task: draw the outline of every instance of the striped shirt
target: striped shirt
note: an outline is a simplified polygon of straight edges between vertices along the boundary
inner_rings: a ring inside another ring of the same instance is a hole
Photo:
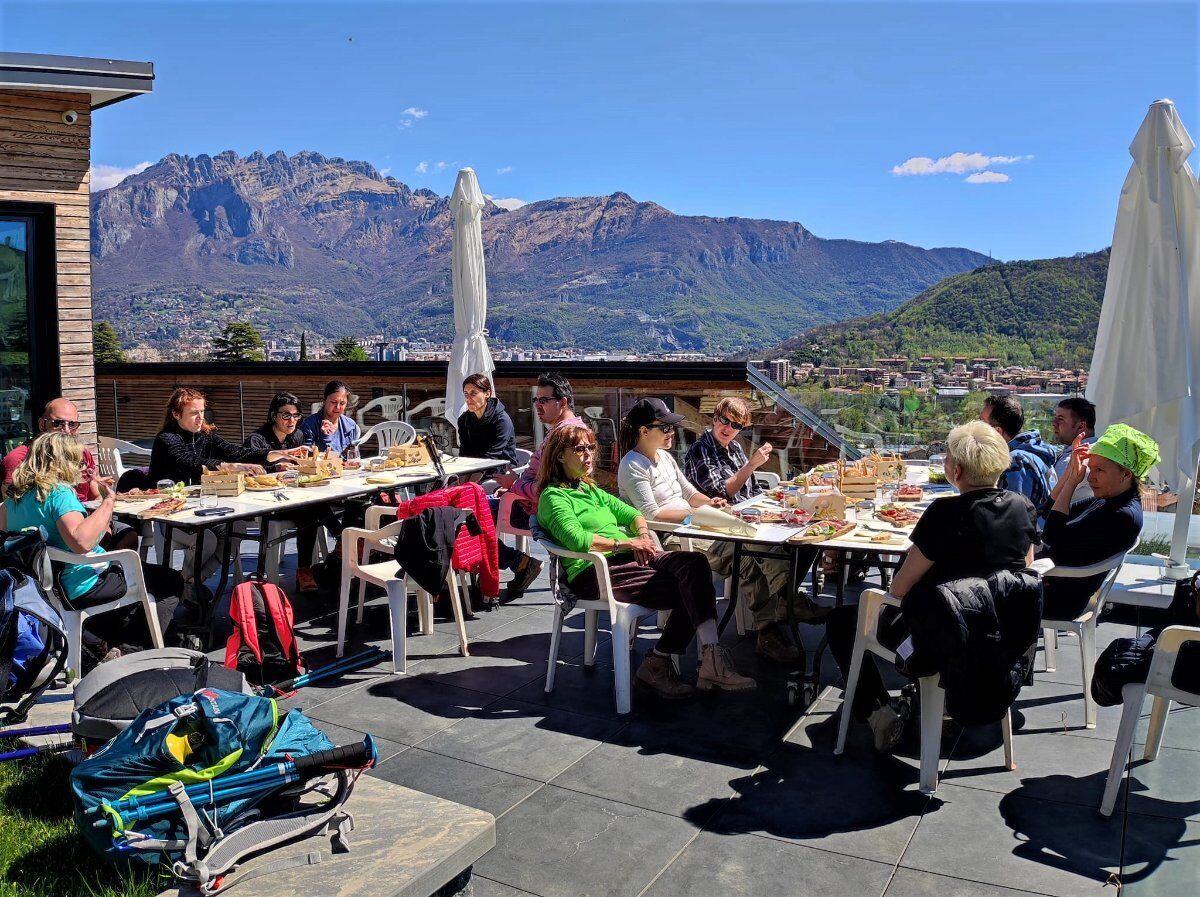
[[[710,428],[690,447],[685,460],[685,473],[689,481],[701,492],[708,496],[725,497],[734,504],[751,498],[760,493],[753,476],[749,477],[738,492],[733,495],[726,495],[725,483],[747,464],[748,460],[746,453],[735,439],[726,449],[716,439]]]

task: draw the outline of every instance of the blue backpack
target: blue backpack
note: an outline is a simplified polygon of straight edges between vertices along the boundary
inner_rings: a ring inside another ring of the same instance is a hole
[[[168,865],[175,874],[208,895],[234,883],[228,874],[243,857],[328,829],[340,837],[353,826],[347,814],[338,812],[349,795],[355,778],[349,771],[371,765],[376,757],[370,737],[361,745],[339,749],[297,709],[282,717],[275,699],[207,688],[172,699],[141,714],[124,730],[72,771],[70,781],[78,830],[93,848],[110,860],[128,859]],[[304,787],[305,780],[333,773],[336,787],[320,792]],[[259,778],[250,789],[237,787],[249,778]],[[325,799],[314,804],[313,793]]]
[[[0,613],[0,706],[0,725],[11,725],[25,721],[30,708],[64,668],[67,658],[67,636],[62,618],[35,578],[34,569],[44,557],[44,542],[39,535],[32,533],[5,533],[0,548]]]

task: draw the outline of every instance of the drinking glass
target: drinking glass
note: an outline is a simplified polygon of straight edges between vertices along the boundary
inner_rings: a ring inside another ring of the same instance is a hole
[[[171,490],[174,486],[174,481],[170,479],[160,479],[156,484],[157,491],[164,492]]]
[[[211,492],[206,491],[202,490],[199,502],[201,508],[206,509],[216,508],[218,502],[218,496]]]
[[[343,452],[343,459],[346,461],[358,461],[360,457],[359,448],[357,444],[352,443],[347,445]]]

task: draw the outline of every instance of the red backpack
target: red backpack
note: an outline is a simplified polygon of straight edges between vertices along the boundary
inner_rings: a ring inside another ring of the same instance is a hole
[[[230,613],[233,629],[226,646],[225,667],[241,671],[250,682],[256,685],[270,684],[293,678],[304,671],[293,630],[293,610],[285,593],[276,585],[253,578],[238,585],[231,594]]]

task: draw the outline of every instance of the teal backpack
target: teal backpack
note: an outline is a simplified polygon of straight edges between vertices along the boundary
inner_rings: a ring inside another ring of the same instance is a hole
[[[177,876],[210,895],[234,883],[228,874],[243,857],[320,832],[332,832],[338,845],[353,825],[349,815],[341,811],[359,771],[374,764],[377,757],[370,735],[362,744],[338,748],[297,709],[281,717],[276,700],[214,689],[204,689],[172,699],[139,715],[132,724],[73,770],[70,779],[77,827],[90,845],[108,859],[167,864]],[[320,861],[317,853],[299,862]]]

